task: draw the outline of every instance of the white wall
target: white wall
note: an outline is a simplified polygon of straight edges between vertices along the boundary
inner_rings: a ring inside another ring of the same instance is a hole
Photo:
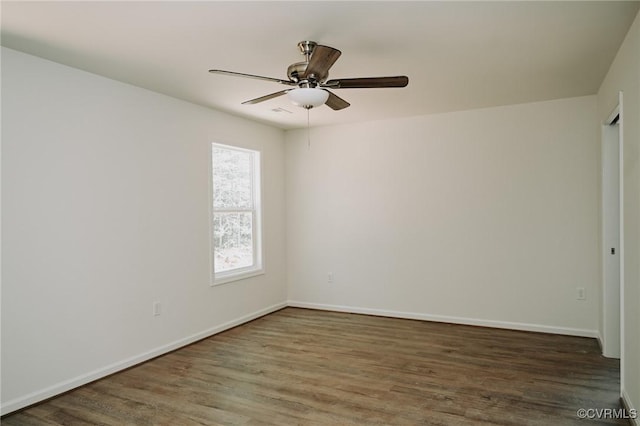
[[[586,97],[385,121],[311,129],[311,147],[307,146],[307,130],[287,131],[286,138],[288,283],[290,300],[294,305],[325,308],[592,336],[597,335],[599,299],[599,141],[595,95]],[[587,301],[576,300],[576,288],[586,288]],[[327,283],[327,272],[334,273],[334,283]]]
[[[624,325],[622,361],[623,365],[622,389],[624,398],[636,409],[640,411],[640,13],[636,18],[609,71],[599,90],[598,97],[598,117],[602,123],[618,102],[618,91],[623,92],[623,180],[624,191],[623,195],[624,235],[623,253],[624,267],[622,272],[624,281]]]
[[[284,233],[284,148],[282,131],[3,48],[2,56],[2,409],[5,413],[260,314],[281,307],[286,300]],[[264,215],[266,275],[216,287],[209,286],[209,179],[210,145],[212,141],[262,150],[264,173]],[[162,315],[152,316],[152,301],[161,301]]]

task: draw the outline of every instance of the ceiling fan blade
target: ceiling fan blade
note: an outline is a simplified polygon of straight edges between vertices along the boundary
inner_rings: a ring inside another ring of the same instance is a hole
[[[328,94],[329,92],[329,97],[325,103],[328,106],[334,110],[340,110],[349,107],[350,105],[348,102],[329,91],[327,90]]]
[[[287,89],[277,92],[273,93],[257,98],[242,102],[242,104],[254,104],[278,97],[283,95],[292,89]]]
[[[275,78],[261,76],[249,74],[230,71],[222,70],[213,69],[209,70],[210,73],[228,75],[233,76],[244,77],[262,80],[274,82],[287,85],[296,85],[296,83],[292,81]]]
[[[337,89],[340,88],[381,88],[404,87],[408,85],[408,76],[394,76],[392,77],[378,77],[358,78],[336,79],[328,81],[321,86],[325,87],[329,87]]]
[[[302,77],[304,79],[314,76],[317,81],[327,77],[328,71],[331,67],[341,55],[341,51],[338,50],[331,47],[320,45],[316,45],[312,53],[305,71]]]

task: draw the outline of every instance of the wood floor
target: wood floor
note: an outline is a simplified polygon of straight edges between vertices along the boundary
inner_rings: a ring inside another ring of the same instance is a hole
[[[621,420],[579,420],[576,413],[579,408],[618,408],[619,362],[600,356],[596,341],[591,339],[291,308],[287,308],[3,418],[3,425],[270,425],[569,425],[629,424]]]

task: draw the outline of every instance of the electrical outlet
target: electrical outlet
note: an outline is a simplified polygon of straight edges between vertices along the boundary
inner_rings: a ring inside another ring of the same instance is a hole
[[[329,272],[327,276],[327,282],[329,283],[333,283],[334,281],[334,274],[333,272]]]
[[[159,301],[155,301],[157,302],[153,302],[153,316],[159,316],[161,313],[161,305]]]
[[[579,300],[586,300],[586,289],[581,287],[576,289],[577,290],[577,294],[576,299]]]

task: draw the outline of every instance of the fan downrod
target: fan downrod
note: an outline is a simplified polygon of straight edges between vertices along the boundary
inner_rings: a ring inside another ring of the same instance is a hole
[[[301,52],[305,57],[306,62],[308,62],[312,53],[314,49],[317,45],[317,43],[312,41],[302,41],[298,43],[298,46]]]

